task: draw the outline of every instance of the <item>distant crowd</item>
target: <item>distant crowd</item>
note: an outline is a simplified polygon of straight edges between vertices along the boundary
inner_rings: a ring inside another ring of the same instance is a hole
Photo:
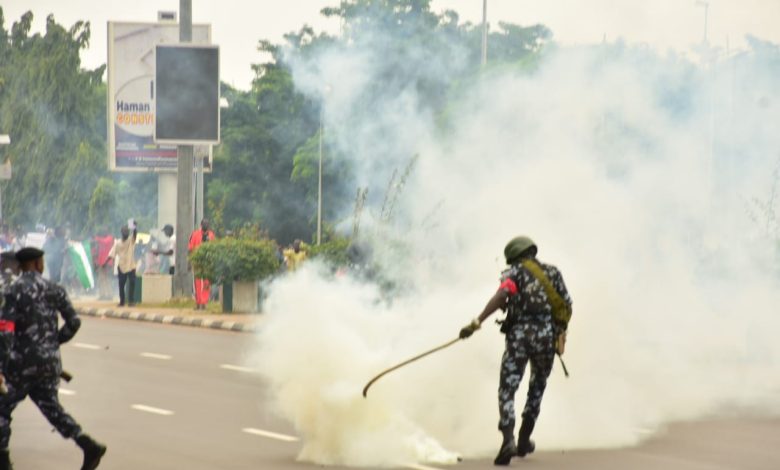
[[[26,247],[34,247],[45,251],[45,266],[44,277],[62,285],[74,297],[94,297],[102,301],[119,300],[119,306],[134,305],[136,276],[163,275],[173,275],[176,262],[176,236],[173,225],[169,224],[143,232],[139,231],[134,219],[130,219],[114,234],[106,227],[99,228],[93,236],[80,240],[73,237],[69,226],[47,227],[39,224],[34,230],[25,232],[20,228],[15,229],[4,223],[0,223],[0,253],[10,254]],[[309,247],[300,240],[296,240],[287,247],[277,246],[277,255],[282,271],[293,271],[299,268],[308,257]],[[198,309],[204,309],[209,300],[216,300],[218,293],[207,280],[196,278],[194,282],[194,295]],[[210,228],[208,219],[204,219],[198,228],[190,234],[187,251],[192,252],[198,245],[217,239],[216,235]],[[228,231],[225,236],[233,236]]]

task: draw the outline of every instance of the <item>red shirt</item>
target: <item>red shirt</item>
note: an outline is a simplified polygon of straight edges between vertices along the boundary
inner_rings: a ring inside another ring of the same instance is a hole
[[[204,233],[202,229],[198,229],[193,232],[190,237],[189,242],[188,248],[190,252],[191,252],[200,245],[203,241],[203,235]],[[210,230],[206,232],[207,234],[207,241],[211,241],[215,239],[215,236],[213,231]]]

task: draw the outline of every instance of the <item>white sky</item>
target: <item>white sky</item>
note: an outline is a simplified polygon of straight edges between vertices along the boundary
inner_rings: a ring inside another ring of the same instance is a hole
[[[504,21],[522,24],[543,23],[552,29],[556,40],[565,44],[600,42],[604,36],[610,41],[620,37],[630,42],[642,42],[662,50],[670,48],[683,52],[702,39],[704,30],[704,7],[691,0],[488,0],[488,20],[493,23]],[[212,23],[213,41],[221,46],[222,79],[240,88],[248,88],[252,78],[251,64],[264,59],[256,50],[257,41],[262,38],[278,42],[284,33],[297,29],[306,22],[319,30],[338,31],[338,23],[326,20],[318,14],[321,7],[337,5],[340,0],[193,0],[193,22]],[[69,26],[78,20],[89,20],[92,24],[92,45],[82,54],[85,66],[93,68],[106,61],[106,21],[156,21],[157,10],[178,10],[179,0],[0,0],[5,15],[7,28],[27,10],[32,10],[35,16],[35,31],[41,31],[48,13],[53,13],[58,22]],[[744,46],[744,35],[748,33],[780,44],[780,0],[709,0],[709,18],[708,35],[711,42],[721,47],[738,48]],[[433,10],[454,9],[464,21],[481,22],[482,0],[433,0]]]

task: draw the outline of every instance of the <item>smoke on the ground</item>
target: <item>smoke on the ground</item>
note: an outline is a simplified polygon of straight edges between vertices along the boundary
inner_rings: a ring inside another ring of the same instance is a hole
[[[780,345],[774,336],[779,326],[778,264],[773,172],[780,157],[780,83],[777,78],[777,47],[755,41],[751,50],[712,65],[617,44],[549,52],[534,73],[494,70],[459,94],[445,130],[430,114],[416,112],[417,99],[412,86],[371,113],[373,120],[353,129],[349,145],[364,172],[359,175],[372,187],[381,188],[389,175],[377,169],[404,165],[413,153],[421,156],[398,204],[397,238],[407,241],[405,254],[395,260],[411,288],[392,302],[383,301],[377,287],[346,278],[330,279],[314,264],[275,283],[269,294],[253,360],[267,379],[275,410],[291,422],[304,441],[300,459],[324,464],[391,465],[409,461],[452,462],[456,455],[471,457],[493,455],[499,443],[496,383],[504,340],[490,319],[473,338],[388,375],[376,383],[365,400],[360,394],[364,384],[379,371],[455,337],[460,327],[474,318],[497,287],[504,243],[517,234],[529,234],[539,244],[539,258],[560,268],[575,303],[566,359],[572,378],[565,379],[557,362],[549,382],[535,436],[539,449],[601,448],[634,445],[672,421],[699,419],[731,413],[780,412]],[[361,93],[375,78],[366,52],[345,50],[322,55],[323,63],[301,65],[295,76],[301,89],[311,91],[324,82],[333,87],[326,104],[326,125],[338,130],[342,119],[361,106]],[[368,148],[382,148],[383,164],[372,164]],[[527,376],[518,393],[518,410],[524,401]]]

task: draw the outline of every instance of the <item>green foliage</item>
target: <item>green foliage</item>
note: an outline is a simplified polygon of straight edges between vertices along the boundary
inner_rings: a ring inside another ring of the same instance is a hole
[[[295,88],[290,63],[314,60],[323,52],[351,49],[373,51],[374,78],[358,98],[359,106],[339,127],[325,126],[323,136],[323,222],[335,224],[352,206],[356,186],[351,161],[356,158],[368,158],[380,164],[398,157],[379,146],[370,155],[341,155],[335,143],[348,147],[354,138],[349,132],[377,121],[374,113],[408,89],[413,89],[420,101],[420,108],[437,116],[447,113],[454,84],[474,83],[479,73],[481,30],[479,26],[460,22],[456,13],[449,11],[439,14],[432,11],[430,0],[350,0],[322,10],[324,16],[338,19],[343,26],[341,36],[318,34],[308,25],[286,35],[282,44],[260,41],[258,49],[271,55],[270,61],[252,66],[256,74],[251,91],[242,92],[223,85],[223,94],[232,105],[222,113],[222,145],[217,149],[214,172],[206,183],[209,207],[217,210],[222,226],[235,232],[246,223],[258,224],[284,245],[314,232],[316,225],[320,145],[320,97],[307,98]],[[543,26],[523,27],[502,23],[497,31],[491,34],[491,64],[521,63],[539,52],[550,34]],[[396,131],[376,125],[377,142]]]
[[[117,187],[113,180],[105,177],[103,177],[98,180],[89,203],[89,221],[91,226],[96,227],[108,227],[114,225],[111,215],[116,204],[117,192]]]
[[[344,28],[339,36],[317,33],[308,25],[286,35],[282,44],[259,41],[258,49],[272,57],[267,62],[251,66],[256,74],[250,90],[244,92],[222,84],[222,94],[231,105],[221,113],[222,144],[215,148],[214,172],[206,177],[207,205],[215,228],[237,232],[248,225],[286,245],[296,238],[309,239],[316,226],[321,98],[303,95],[293,80],[291,63],[316,59],[324,52],[355,49],[375,51],[371,60],[377,72],[356,102],[360,104],[340,127],[325,126],[323,137],[323,221],[325,226],[337,224],[352,205],[356,184],[350,162],[357,157],[382,163],[398,157],[379,147],[369,155],[341,155],[338,149],[354,148],[352,131],[376,120],[373,113],[408,89],[415,90],[421,112],[445,116],[460,87],[479,76],[480,26],[461,22],[454,11],[432,12],[430,0],[347,0],[322,10],[322,15],[340,20]],[[90,43],[90,23],[78,22],[68,28],[56,23],[51,15],[46,20],[45,32],[32,34],[32,12],[27,13],[7,28],[0,8],[0,133],[11,135],[12,144],[5,150],[13,165],[14,178],[4,185],[4,215],[12,225],[29,225],[40,222],[50,226],[70,223],[77,237],[105,224],[114,230],[129,217],[135,217],[143,231],[156,224],[156,174],[108,174],[106,162],[106,87],[103,81],[105,65],[93,70],[83,70],[79,54]],[[502,24],[491,35],[490,64],[522,64],[537,56],[550,34],[543,26],[524,27]],[[377,141],[394,130],[376,126]]]
[[[4,216],[11,224],[29,226],[38,222],[51,226],[69,223],[75,236],[87,234],[101,224],[115,225],[129,217],[151,221],[156,219],[156,179],[154,175],[109,175],[106,163],[106,87],[102,81],[105,65],[93,70],[82,69],[79,52],[88,46],[91,32],[89,23],[79,21],[68,29],[56,23],[52,15],[46,18],[45,34],[31,34],[33,14],[28,12],[12,25],[10,32],[5,29],[3,14],[0,7],[0,133],[11,136],[11,143],[6,152],[13,166],[13,178],[4,185]]]
[[[349,264],[348,251],[351,243],[350,239],[346,238],[337,237],[319,245],[314,245],[309,248],[309,259],[320,259],[334,266],[343,266]]]
[[[208,279],[217,284],[231,283],[237,281],[248,281],[261,280],[277,272],[279,268],[279,262],[276,256],[276,247],[274,242],[270,240],[256,240],[229,238],[224,238],[201,244],[190,256],[190,261],[194,269],[196,276]]]
[[[317,208],[305,203],[305,189],[291,182],[290,177],[293,171],[293,156],[298,146],[317,130],[317,120],[308,121],[310,103],[296,96],[289,72],[270,66],[261,79],[257,79],[251,92],[238,91],[223,85],[223,93],[231,104],[222,114],[222,145],[216,148],[214,172],[207,181],[207,199],[210,208],[218,209],[221,228],[236,231],[246,223],[259,224],[268,230],[273,238],[287,242],[311,231],[310,219]]]
[[[79,22],[67,30],[55,22],[52,16],[47,17],[44,35],[37,34],[30,36],[33,15],[29,12],[12,25],[10,37],[1,24],[0,73],[0,130],[10,135],[12,142],[8,151],[15,172],[7,187],[4,211],[13,224],[46,221],[51,225],[84,220],[91,195],[83,188],[93,188],[104,169],[105,153],[105,90],[101,83],[104,67],[89,71],[81,68],[79,51],[88,45],[90,30],[88,23]]]

